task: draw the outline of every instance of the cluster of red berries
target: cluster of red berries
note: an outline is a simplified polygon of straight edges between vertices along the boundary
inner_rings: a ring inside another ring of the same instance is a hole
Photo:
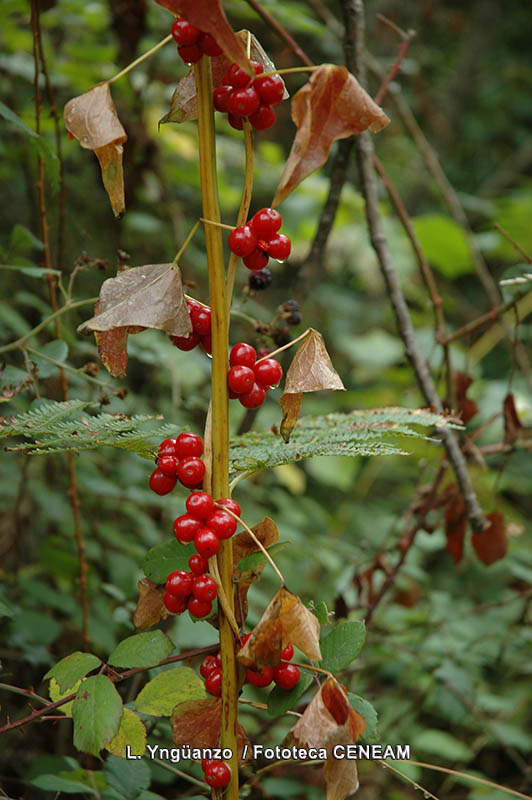
[[[263,65],[256,61],[251,62],[257,77],[253,79],[239,66],[235,63],[231,64],[222,78],[222,85],[214,90],[213,97],[214,107],[219,111],[228,113],[228,121],[232,127],[239,130],[243,128],[242,118],[246,117],[254,128],[258,130],[264,130],[272,126],[277,118],[273,106],[277,106],[282,102],[284,91],[284,83],[278,75],[261,75],[264,71]]]
[[[272,208],[262,208],[245,225],[236,227],[229,236],[228,244],[231,251],[242,258],[244,264],[251,270],[263,270],[267,265],[270,257],[282,262],[290,255],[291,247],[291,239],[286,235],[278,232],[282,224],[282,218],[279,212]]]
[[[230,538],[235,532],[237,525],[236,519],[223,508],[227,509],[240,517],[241,513],[240,505],[231,498],[223,498],[215,502],[207,492],[198,491],[190,494],[186,501],[186,507],[187,513],[176,518],[173,524],[173,530],[176,537],[181,543],[193,542],[198,554],[205,559],[211,558],[218,552],[221,540]],[[215,505],[223,507],[218,509]]]
[[[166,580],[166,592],[164,596],[164,603],[168,611],[172,613],[180,614],[187,610],[195,617],[200,618],[209,616],[212,611],[212,601],[217,597],[217,585],[211,576],[207,574],[208,566],[208,560],[196,553],[189,558],[190,573],[184,570],[176,570],[169,574]]]
[[[172,36],[178,46],[178,52],[183,61],[188,64],[192,64],[198,62],[204,54],[212,57],[220,55],[223,51],[211,34],[202,31],[184,19],[180,18],[175,20],[172,26],[171,31]]]
[[[201,761],[201,766],[204,772],[204,777],[207,784],[214,788],[222,788],[228,785],[231,779],[231,770],[227,763],[223,761],[212,759],[205,759]]]
[[[157,459],[157,466],[151,475],[149,481],[150,488],[159,495],[165,495],[173,490],[178,480],[186,487],[192,489],[201,486],[205,473],[205,466],[201,458],[203,451],[203,441],[199,435],[191,433],[182,433],[176,438],[169,438],[160,443]]]
[[[187,299],[186,302],[190,317],[193,331],[186,337],[171,336],[171,339],[174,345],[179,349],[183,351],[188,351],[193,349],[200,343],[207,354],[211,354],[212,350],[211,327],[211,309],[192,299]]]
[[[232,347],[230,354],[230,368],[228,374],[228,381],[229,395],[231,399],[238,398],[243,406],[248,409],[257,408],[264,402],[268,389],[273,386],[277,386],[282,378],[283,372],[281,365],[275,359],[267,358],[256,361],[257,355],[255,348],[248,344],[240,342]]]

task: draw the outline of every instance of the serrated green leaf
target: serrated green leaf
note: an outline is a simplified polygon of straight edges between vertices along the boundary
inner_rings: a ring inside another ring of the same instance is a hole
[[[49,690],[49,694],[50,698],[54,703],[69,695],[75,694],[79,688],[79,687],[86,679],[82,678],[78,681],[70,688],[67,690],[62,692],[59,688],[57,681],[53,677],[50,679]],[[72,716],[73,700],[59,707],[58,711],[66,716]]]
[[[175,705],[188,700],[204,699],[207,695],[202,681],[195,671],[187,667],[178,667],[160,673],[147,684],[143,688],[135,700],[136,709],[141,713],[157,716],[170,716]]]
[[[127,800],[134,800],[141,792],[149,787],[151,778],[150,769],[147,763],[141,759],[137,760],[126,760],[117,756],[110,755],[107,760],[105,765],[104,772],[108,785],[115,789],[123,797]]]
[[[321,640],[320,644],[322,655],[321,667],[331,672],[336,673],[346,668],[359,654],[364,644],[366,632],[364,623],[360,621],[345,621],[340,623]]]
[[[105,675],[97,675],[86,679],[79,688],[73,704],[72,713],[74,724],[74,745],[78,750],[98,756],[100,751],[117,734],[122,716],[122,701],[113,683]]]
[[[154,547],[149,550],[143,562],[142,567],[146,576],[155,583],[164,583],[169,573],[175,570],[188,569],[188,560],[191,554],[195,551],[193,545],[184,545],[173,539]]]
[[[135,712],[128,708],[124,708],[118,731],[115,737],[106,745],[106,749],[111,753],[122,758],[126,758],[126,751],[133,755],[143,755],[145,751],[147,738],[147,732],[143,723]]]
[[[242,573],[247,571],[256,569],[260,565],[265,564],[268,560],[262,551],[250,554],[240,560],[237,566],[238,571]],[[282,542],[278,542],[270,547],[266,548],[268,553],[272,558],[287,546],[290,544],[287,540]]]
[[[363,735],[363,739],[370,741],[378,741],[378,730],[377,726],[378,722],[378,716],[376,710],[368,701],[357,695],[349,692],[348,695],[349,702],[354,709],[363,716],[366,721],[367,725],[366,729]]]
[[[37,777],[30,781],[30,784],[42,790],[50,792],[60,792],[72,794],[88,794],[99,795],[98,791],[89,785],[79,781],[69,779],[51,774],[44,774]]]
[[[288,691],[276,686],[272,689],[268,696],[268,714],[275,717],[283,715],[288,710],[292,709],[298,700],[312,683],[312,675],[308,672],[303,672],[297,685],[292,689]]]
[[[75,685],[79,680],[101,664],[100,658],[90,653],[77,651],[65,657],[48,670],[43,679],[55,678],[61,693],[65,693]]]
[[[119,643],[108,659],[108,663],[114,666],[131,668],[136,667],[149,667],[157,664],[168,656],[174,649],[174,645],[166,635],[160,630],[156,630],[149,632],[144,632],[129,637]]]

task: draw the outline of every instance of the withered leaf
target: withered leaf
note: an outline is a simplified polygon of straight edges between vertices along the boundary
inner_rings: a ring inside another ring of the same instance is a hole
[[[504,439],[505,443],[510,444],[514,442],[520,435],[523,427],[516,410],[514,396],[512,393],[508,393],[504,399],[503,408],[504,428],[505,434]]]
[[[456,564],[460,562],[463,556],[464,544],[467,526],[466,508],[457,486],[454,484],[454,491],[450,493],[450,498],[445,511],[445,520],[446,548]]]
[[[93,150],[100,164],[104,186],[109,196],[115,216],[120,217],[125,211],[123,171],[123,144],[127,139],[126,133],[118,117],[111,95],[109,84],[103,83],[96,86],[87,92],[70,100],[65,106],[64,117],[68,132],[79,141],[82,147]]]
[[[291,434],[297,422],[301,410],[302,402],[302,392],[295,393],[284,393],[280,399],[280,403],[283,416],[280,427],[280,433],[285,443],[289,442]]]
[[[171,721],[174,741],[177,747],[186,745],[195,748],[205,749],[219,746],[221,722],[222,702],[220,698],[209,698],[200,700],[190,700],[179,704],[173,709]],[[237,733],[238,755],[241,764],[244,745],[249,742],[242,726],[238,725]]]
[[[191,23],[203,31],[212,35],[229,59],[240,65],[249,75],[253,72],[246,54],[246,49],[231,27],[226,17],[220,0],[156,0],[157,3],[170,11],[176,16],[182,16]]]
[[[139,596],[133,619],[134,624],[137,629],[148,628],[155,624],[161,619],[166,619],[168,614],[163,600],[166,588],[158,586],[147,578],[143,578],[138,581]]]
[[[466,373],[455,370],[454,377],[457,412],[462,422],[467,423],[478,411],[478,406],[475,401],[467,397],[467,392],[473,381],[473,379]]]
[[[260,551],[259,547],[247,531],[244,531],[233,537],[233,570],[237,568],[239,562],[246,556]],[[277,527],[271,518],[266,517],[263,521],[251,528],[256,537],[266,549],[279,541],[279,535]]]
[[[249,666],[255,663],[259,669],[265,666],[274,666],[280,663],[282,650],[290,643],[297,647],[310,659],[321,660],[321,653],[319,643],[320,625],[314,614],[306,608],[298,596],[283,587],[278,592],[269,604],[245,645],[239,652],[237,657],[242,664]]]
[[[488,566],[501,559],[505,556],[507,548],[507,535],[505,522],[503,514],[496,510],[485,516],[490,525],[479,534],[473,534],[472,539],[473,547],[477,556],[482,562]]]
[[[278,206],[302,180],[325,163],[333,142],[359,133],[367,129],[375,133],[389,123],[389,118],[365,91],[345,67],[323,63],[311,76],[309,80],[293,97],[291,107],[292,119],[298,129],[276,193],[272,205]]]

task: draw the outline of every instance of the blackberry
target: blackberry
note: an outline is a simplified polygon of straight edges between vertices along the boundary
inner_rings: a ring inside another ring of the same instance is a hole
[[[249,285],[250,289],[259,290],[263,290],[267,288],[270,284],[272,280],[272,275],[271,271],[267,268],[263,268],[263,269],[252,272],[249,277]]]

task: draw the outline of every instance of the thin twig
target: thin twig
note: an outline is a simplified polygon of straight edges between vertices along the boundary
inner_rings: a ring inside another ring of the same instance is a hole
[[[66,370],[82,378],[103,388],[107,388],[109,386],[109,382],[103,382],[87,374],[81,369],[75,368],[69,365],[59,361],[51,357],[35,348],[26,345],[24,349],[40,358],[42,358],[58,367],[60,369]]]
[[[463,779],[467,779],[474,783],[477,783],[495,788],[503,792],[522,798],[525,800],[530,800],[530,796],[525,795],[517,791],[491,781],[463,772],[444,767],[423,762],[416,761],[408,759],[407,763],[424,768],[446,773],[450,775],[454,775]],[[385,764],[389,769],[391,765],[387,762],[381,761],[381,763]]]
[[[245,165],[242,195],[236,223],[237,227],[245,225],[247,220],[252,197],[253,183],[254,160],[253,131],[252,127],[248,120],[244,118],[243,121],[244,145],[245,149]],[[227,309],[230,314],[235,279],[239,258],[235,253],[231,252],[229,259],[226,277],[226,287]]]
[[[297,337],[286,344],[280,347],[257,360],[256,363],[257,364],[266,359],[271,358],[283,351],[288,349],[303,339],[309,334],[311,329],[309,328]]]
[[[238,515],[228,508],[215,502],[216,506],[228,513],[236,520],[238,521],[247,532],[265,556],[276,573],[280,580],[282,585],[285,586],[285,581],[283,576],[279,569],[266,549],[252,530]]]
[[[383,80],[375,98],[375,104],[381,105],[388,90],[389,85],[394,79],[398,73],[412,41],[415,36],[415,31],[411,30],[405,32],[394,23],[381,14],[377,14],[377,18],[382,22],[390,27],[400,36],[401,40],[399,47],[398,55],[396,60]]]
[[[523,296],[522,294],[518,294],[510,301],[491,309],[487,312],[474,320],[469,322],[440,341],[441,346],[447,345],[473,332],[478,328],[487,323],[492,322],[502,314],[509,310],[513,307],[517,305]]]
[[[40,323],[23,336],[13,342],[7,344],[0,347],[0,354],[17,349],[23,349],[26,342],[61,316],[70,311],[88,305],[93,305],[98,301],[98,297],[93,297],[88,299],[77,301],[74,303],[66,304],[58,309],[47,317]]]
[[[160,49],[168,43],[172,41],[173,38],[171,34],[170,34],[149,50],[140,56],[118,73],[106,82],[110,84],[116,81],[125,75]]]
[[[379,759],[379,761],[382,765],[398,775],[412,785],[416,789],[422,790],[424,798],[433,798],[433,800],[439,800],[439,798],[426,789],[407,775],[403,773],[390,764],[386,761]]]
[[[532,259],[526,252],[511,236],[507,231],[498,224],[494,224],[495,229],[499,231],[503,237],[507,239],[512,245],[525,259],[529,264],[532,264]]]
[[[258,0],[247,0],[248,4],[259,14],[272,29],[276,31],[283,40],[287,43],[294,53],[301,61],[309,66],[313,66],[313,62],[288,32],[262,5]]]

